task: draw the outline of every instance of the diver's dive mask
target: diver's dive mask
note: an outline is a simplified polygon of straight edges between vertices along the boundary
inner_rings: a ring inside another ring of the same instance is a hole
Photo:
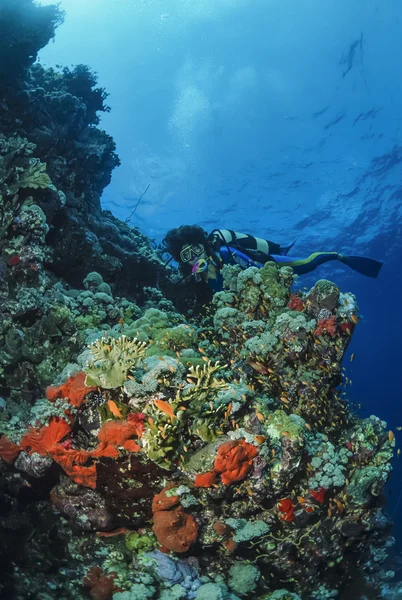
[[[180,253],[180,258],[182,262],[187,263],[201,256],[204,252],[204,246],[201,244],[194,244],[183,247]]]

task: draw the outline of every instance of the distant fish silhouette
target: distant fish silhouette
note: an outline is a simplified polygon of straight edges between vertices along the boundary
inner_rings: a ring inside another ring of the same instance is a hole
[[[346,65],[346,70],[342,74],[343,79],[353,68],[356,56],[356,54],[360,49],[361,55],[363,50],[363,34],[362,32],[360,38],[351,43],[347,54],[343,56],[339,63],[341,65]]]

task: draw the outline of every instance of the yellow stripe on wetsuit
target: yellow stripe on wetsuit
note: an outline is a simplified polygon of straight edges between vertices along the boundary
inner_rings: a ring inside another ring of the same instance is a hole
[[[336,260],[341,259],[341,255],[337,252],[316,252],[304,259],[293,259],[290,257],[274,257],[278,265],[283,266],[289,266],[293,268],[296,274],[303,274],[314,270],[318,266],[332,260]]]

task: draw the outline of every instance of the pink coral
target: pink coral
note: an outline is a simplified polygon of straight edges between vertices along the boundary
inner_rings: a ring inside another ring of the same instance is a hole
[[[332,336],[336,334],[337,325],[336,327],[336,319],[334,315],[330,317],[325,319],[321,319],[318,321],[316,330],[315,330],[313,335],[318,336],[325,332]]]
[[[290,299],[287,305],[288,308],[292,310],[300,312],[304,310],[304,305],[303,300],[299,297],[292,293],[290,296]]]

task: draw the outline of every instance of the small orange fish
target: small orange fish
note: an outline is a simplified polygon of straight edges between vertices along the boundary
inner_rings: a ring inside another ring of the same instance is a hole
[[[305,504],[307,501],[304,497],[300,496],[297,496],[297,499],[300,504]]]
[[[119,418],[123,418],[123,416],[120,410],[116,404],[113,400],[108,400],[107,403],[109,411],[116,417]]]
[[[395,437],[394,432],[390,430],[388,433],[388,438],[391,443],[394,441]]]
[[[169,366],[169,370],[173,373],[175,373],[175,368],[173,366]]]
[[[253,361],[249,359],[246,362],[246,363],[259,373],[266,374],[268,373],[268,371],[264,365],[258,362]]]
[[[232,403],[229,403],[229,404],[225,413],[225,418],[228,418],[231,413],[232,407]]]
[[[256,435],[255,434],[254,439],[259,445],[263,443],[264,443],[265,439],[266,439],[265,436],[261,435]]]
[[[125,325],[124,324],[124,319],[122,316],[119,320],[120,327],[121,326]]]
[[[354,313],[352,316],[351,314],[351,319],[354,324],[357,324],[359,320],[357,316]]]
[[[345,507],[344,506],[342,502],[337,498],[334,498],[333,500],[335,503],[340,513],[344,512]]]
[[[258,419],[260,422],[264,422],[265,419],[262,413],[257,410],[256,411],[256,415]]]
[[[168,403],[162,400],[155,399],[154,402],[158,409],[165,414],[171,418],[177,418],[173,411],[172,406]]]

